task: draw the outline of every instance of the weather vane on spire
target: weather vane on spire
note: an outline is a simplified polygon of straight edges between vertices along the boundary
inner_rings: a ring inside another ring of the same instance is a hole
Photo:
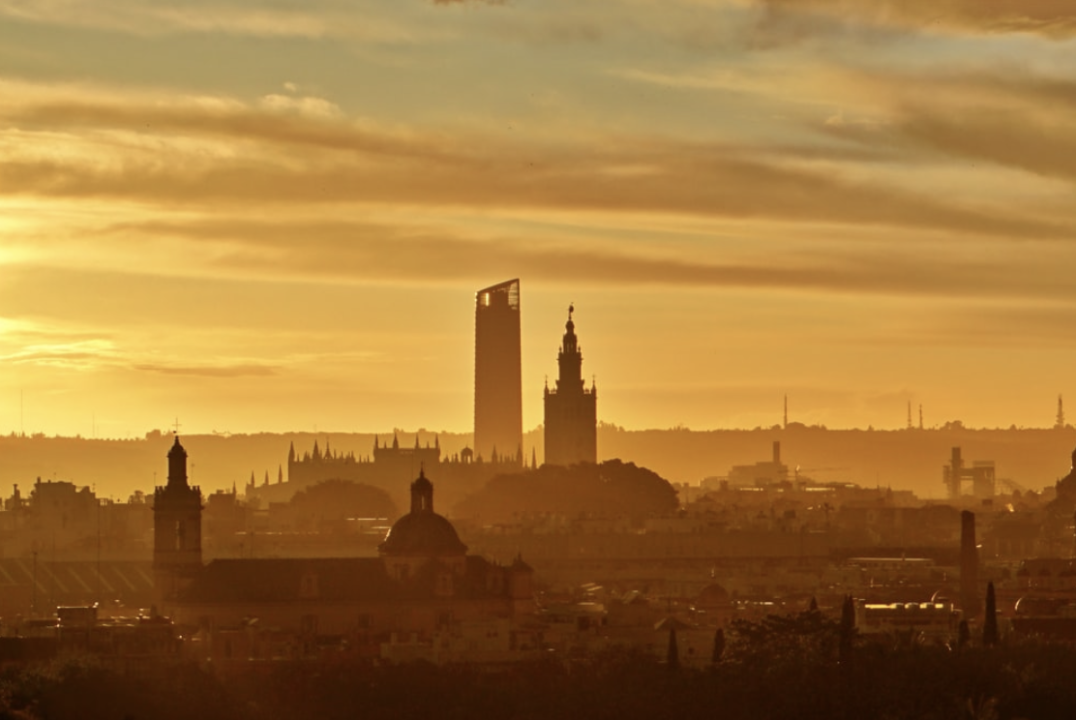
[[[574,313],[574,303],[570,303],[568,311],[569,313],[569,320],[573,319],[572,318],[572,314]]]

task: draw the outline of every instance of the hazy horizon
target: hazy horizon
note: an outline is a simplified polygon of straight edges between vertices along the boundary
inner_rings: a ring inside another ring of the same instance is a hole
[[[74,434],[49,434],[41,431],[20,433],[17,429],[0,433],[0,437],[33,439],[38,438],[119,441],[146,439],[151,433],[158,432],[163,436],[213,436],[218,437],[268,435],[309,435],[315,438],[319,437],[355,435],[374,436],[390,441],[394,434],[413,439],[416,435],[434,437],[440,435],[457,436],[473,436],[473,430],[467,429],[412,427],[401,427],[373,429],[350,429],[328,428],[307,429],[295,428],[279,430],[257,429],[234,431],[209,430],[191,432],[182,427],[177,434],[173,428],[161,426],[114,436]],[[962,430],[967,432],[988,431],[1050,431],[1058,429],[1052,424],[1037,426],[974,426],[961,422],[960,428],[946,427],[946,423],[909,427],[905,425],[885,427],[879,425],[860,427],[834,427],[818,424],[811,425],[791,420],[786,428],[780,422],[769,425],[758,425],[754,427],[694,427],[682,426],[660,427],[630,427],[606,421],[599,421],[599,427],[626,432],[679,432],[702,433],[737,432],[776,432],[801,430],[845,432],[893,432],[910,431],[917,432]],[[544,426],[540,424],[523,430],[525,436],[541,432]],[[1072,422],[1066,422],[1066,428],[1072,428]]]

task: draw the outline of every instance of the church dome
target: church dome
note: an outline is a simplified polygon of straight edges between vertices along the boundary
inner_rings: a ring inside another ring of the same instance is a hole
[[[719,584],[710,584],[701,590],[695,604],[704,606],[711,605],[720,605],[730,602],[729,592]]]
[[[445,556],[466,554],[467,547],[461,542],[455,529],[447,519],[431,511],[411,512],[400,518],[393,526],[379,548],[382,554],[416,556]]]
[[[461,542],[455,529],[447,519],[433,511],[433,484],[424,476],[424,471],[420,471],[420,476],[411,484],[411,511],[402,517],[393,525],[385,539],[379,546],[380,552],[384,555],[439,557],[461,555],[466,553],[467,547]]]

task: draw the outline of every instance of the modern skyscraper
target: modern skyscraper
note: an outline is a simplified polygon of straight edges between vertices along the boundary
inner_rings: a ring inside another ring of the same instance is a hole
[[[573,319],[574,307],[570,306],[566,329],[558,357],[559,377],[553,390],[547,386],[544,393],[545,415],[545,463],[557,465],[570,465],[584,462],[593,464],[597,461],[596,438],[596,387],[585,388],[581,372],[582,356],[574,330],[575,326]]]
[[[522,401],[521,376],[520,286],[518,278],[480,290],[476,295],[475,338],[475,393],[474,438],[476,456],[489,460],[495,456],[517,458],[522,465]]]

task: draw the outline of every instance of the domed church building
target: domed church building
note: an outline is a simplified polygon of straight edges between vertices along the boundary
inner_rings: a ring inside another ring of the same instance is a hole
[[[397,520],[379,547],[380,558],[270,558],[216,559],[204,565],[168,561],[175,545],[172,531],[157,534],[157,542],[166,544],[155,557],[161,612],[202,640],[202,656],[226,660],[311,656],[331,647],[375,658],[402,641],[412,648],[448,647],[451,640],[468,634],[487,639],[501,637],[505,651],[534,646],[533,630],[534,601],[531,568],[518,557],[507,567],[470,554],[449,520],[433,511],[434,483],[421,472],[411,486],[411,511]],[[185,484],[186,474],[177,464],[186,460],[186,453],[174,449],[170,456],[175,485]],[[201,517],[190,517],[191,502],[184,505],[187,534],[196,535]],[[168,578],[171,572],[182,573],[182,578]]]
[[[433,510],[433,484],[424,476],[424,470],[420,470],[420,476],[411,484],[411,503],[410,512],[397,520],[383,542],[378,546],[390,577],[402,582],[418,574],[431,563],[439,572],[462,577],[466,570],[466,546],[461,542],[455,529],[448,520]]]

